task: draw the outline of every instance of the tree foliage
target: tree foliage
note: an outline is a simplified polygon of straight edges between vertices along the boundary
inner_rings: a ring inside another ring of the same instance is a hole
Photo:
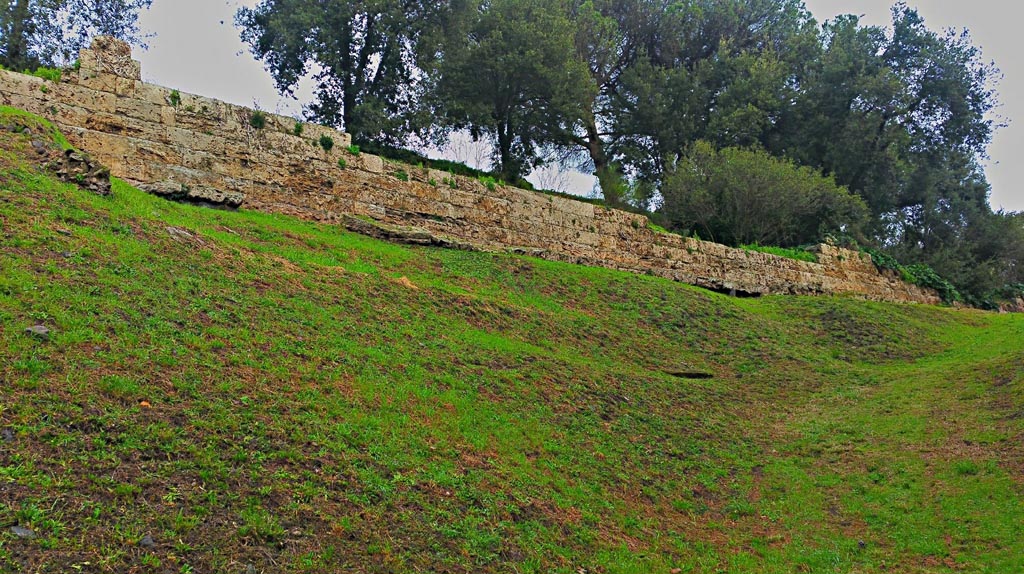
[[[242,37],[257,58],[262,59],[282,93],[293,94],[303,76],[311,75],[315,83],[315,101],[307,107],[309,120],[344,128],[358,141],[399,142],[422,127],[416,112],[422,86],[417,61],[420,40],[431,26],[439,25],[449,7],[444,3],[410,0],[261,0],[254,8],[241,8],[235,18],[242,31]]]
[[[559,134],[577,124],[583,116],[581,102],[590,98],[585,68],[572,58],[573,44],[573,27],[568,15],[568,5],[553,0],[492,0],[472,11],[463,33],[446,44],[443,60],[436,70],[438,99],[446,119],[452,127],[468,129],[473,138],[485,138],[493,143],[495,166],[503,178],[513,182],[526,175],[540,160],[540,148],[558,141]]]
[[[789,247],[816,242],[827,234],[857,234],[864,221],[866,210],[863,201],[815,170],[772,157],[764,151],[735,148],[716,149],[711,143],[701,141],[693,145],[689,153],[682,157],[666,177],[662,191],[665,198],[664,216],[673,228],[731,245],[756,244]]]
[[[108,35],[142,46],[144,37],[138,26],[138,12],[151,6],[152,0],[7,0],[0,3],[0,61],[5,66],[19,70],[41,66],[61,66],[70,64],[77,56],[81,48],[87,46],[93,37],[100,35]]]

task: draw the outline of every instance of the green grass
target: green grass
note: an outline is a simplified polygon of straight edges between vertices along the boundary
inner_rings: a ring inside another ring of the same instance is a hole
[[[0,424],[14,436],[0,448],[0,572],[244,572],[250,563],[260,572],[772,572],[1018,572],[1024,570],[1022,483],[1024,321],[1018,316],[837,298],[778,297],[735,299],[660,279],[512,256],[398,246],[276,214],[216,211],[169,203],[116,182],[108,199],[56,182],[21,160],[29,145],[21,136],[2,135],[0,143]],[[715,378],[690,381],[668,374],[682,370],[711,372]],[[49,342],[23,334],[35,323],[51,328]],[[14,523],[34,530],[35,540],[19,539],[8,529]],[[183,228],[196,240],[174,239],[167,227]],[[149,534],[153,548],[137,544]]]
[[[37,132],[43,132],[56,144],[64,150],[72,149],[71,145],[65,137],[54,125],[47,120],[38,116],[16,108],[0,105],[0,117],[6,123],[10,123],[17,122],[24,126],[32,128]]]

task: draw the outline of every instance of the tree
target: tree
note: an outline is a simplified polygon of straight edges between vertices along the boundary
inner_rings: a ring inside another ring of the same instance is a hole
[[[623,75],[613,100],[609,131],[615,134],[610,148],[617,160],[633,177],[657,185],[668,168],[697,140],[706,140],[720,147],[763,145],[799,90],[801,70],[817,45],[816,25],[799,0],[689,0],[664,4],[653,39],[644,46],[643,55]]]
[[[138,26],[138,12],[151,6],[152,0],[8,0],[4,11],[0,16],[0,33],[2,37],[2,61],[5,66],[20,70],[41,65],[52,66],[68,65],[76,58],[81,48],[87,46],[93,37],[100,35],[108,35],[142,46],[144,37]]]
[[[17,70],[22,70],[38,66],[41,62],[39,51],[40,47],[37,36],[39,29],[39,23],[46,12],[45,7],[35,0],[7,0],[1,4],[0,20],[0,61],[5,67]]]
[[[579,102],[588,100],[585,68],[572,57],[574,35],[566,4],[558,0],[495,0],[479,5],[466,25],[463,34],[447,44],[436,73],[437,98],[449,124],[456,129],[468,129],[474,139],[486,138],[494,145],[493,163],[505,181],[515,182],[540,162],[540,148],[558,141],[558,135],[579,122],[584,112]]]
[[[645,57],[647,53],[657,51],[659,23],[664,15],[664,5],[656,0],[578,0],[571,6],[571,17],[574,28],[575,57],[588,74],[589,89],[577,92],[584,99],[580,101],[580,117],[561,124],[565,129],[556,136],[555,146],[566,151],[569,158],[584,156],[598,179],[600,188],[606,202],[611,205],[620,205],[626,200],[627,186],[615,157],[615,148],[622,136],[616,129],[617,99],[628,71]]]
[[[341,127],[353,135],[355,141],[374,141],[387,144],[401,143],[408,134],[423,127],[415,119],[422,86],[417,60],[420,38],[434,26],[438,25],[450,8],[447,3],[411,0],[261,0],[254,8],[241,8],[236,15],[236,24],[242,28],[242,37],[257,58],[263,60],[282,93],[293,94],[302,78],[311,73],[316,84],[315,101],[305,110],[309,119],[323,124]]]
[[[865,200],[872,214],[870,232],[875,244],[886,248],[906,263],[925,263],[953,282],[968,297],[982,298],[1007,263],[1006,257],[989,252],[993,243],[987,236],[994,216],[987,202],[989,187],[979,166],[996,125],[990,114],[997,102],[992,83],[999,73],[992,64],[986,63],[966,32],[937,33],[927,29],[917,12],[900,3],[894,7],[892,29],[860,25],[856,16],[843,16],[823,26],[819,56],[809,59],[795,103],[784,114],[766,143],[771,151],[824,171]]]
[[[716,149],[709,142],[697,142],[668,173],[662,188],[664,203],[660,213],[672,228],[685,233],[694,232],[712,240],[734,246],[753,243],[788,247],[820,241],[826,234],[857,234],[867,212],[863,202],[829,178],[810,168],[796,166],[788,161],[772,157],[766,151],[735,148]]]

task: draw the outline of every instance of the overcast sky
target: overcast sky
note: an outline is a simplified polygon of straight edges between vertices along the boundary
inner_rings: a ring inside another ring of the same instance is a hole
[[[135,57],[142,61],[143,78],[150,82],[247,106],[257,105],[263,109],[287,115],[299,115],[303,101],[310,97],[309,86],[301,86],[298,102],[278,95],[269,75],[247,50],[233,24],[233,15],[241,5],[253,6],[257,0],[154,0],[152,7],[141,15],[141,26],[154,35],[146,51],[135,49]],[[1016,150],[1024,149],[1024,128],[1015,119],[1024,119],[1024,60],[1020,52],[1022,45],[1016,19],[1007,13],[1006,0],[928,0],[908,3],[917,7],[927,26],[934,30],[952,27],[970,29],[975,45],[982,48],[985,60],[993,60],[1005,75],[998,87],[1001,104],[998,113],[1010,121],[1010,126],[998,131],[989,150],[991,159],[986,165],[986,172],[993,189],[991,200],[993,207],[1024,212],[1024,193],[1019,182],[1024,181],[1024,167],[1016,159]],[[861,15],[865,24],[889,25],[891,2],[884,0],[805,0],[807,7],[820,22],[848,12]],[[590,187],[590,177],[548,174],[534,174],[531,179],[547,188],[584,189]],[[449,152],[456,159],[480,166],[482,158],[468,146],[455,144]]]

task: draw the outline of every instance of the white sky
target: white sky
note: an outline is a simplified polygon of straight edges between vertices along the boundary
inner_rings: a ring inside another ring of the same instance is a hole
[[[135,50],[135,57],[142,61],[143,78],[150,82],[247,106],[257,105],[262,109],[287,115],[299,115],[302,102],[311,98],[310,85],[300,86],[299,101],[277,95],[270,76],[249,53],[233,23],[233,15],[241,5],[254,6],[257,0],[154,0],[152,7],[141,15],[142,29],[157,35],[149,40],[149,51]],[[986,173],[993,188],[991,202],[994,209],[1024,211],[1024,191],[1019,183],[1024,177],[1024,167],[1016,161],[1016,149],[1024,149],[1024,130],[1012,120],[1024,117],[1024,64],[1020,52],[1022,45],[1016,15],[1008,13],[1016,3],[1003,0],[929,0],[909,3],[917,7],[927,26],[934,30],[965,27],[971,31],[974,43],[982,48],[985,60],[994,60],[1005,75],[998,88],[1002,104],[997,113],[1010,120],[1010,126],[998,131],[989,150],[991,159],[986,166]],[[820,22],[842,13],[862,14],[864,24],[890,24],[889,10],[893,2],[885,0],[805,0],[807,7]],[[592,178],[582,174],[549,174],[535,174],[529,179],[548,188],[588,191],[592,186]],[[482,168],[480,154],[464,142],[455,142],[447,155]]]

